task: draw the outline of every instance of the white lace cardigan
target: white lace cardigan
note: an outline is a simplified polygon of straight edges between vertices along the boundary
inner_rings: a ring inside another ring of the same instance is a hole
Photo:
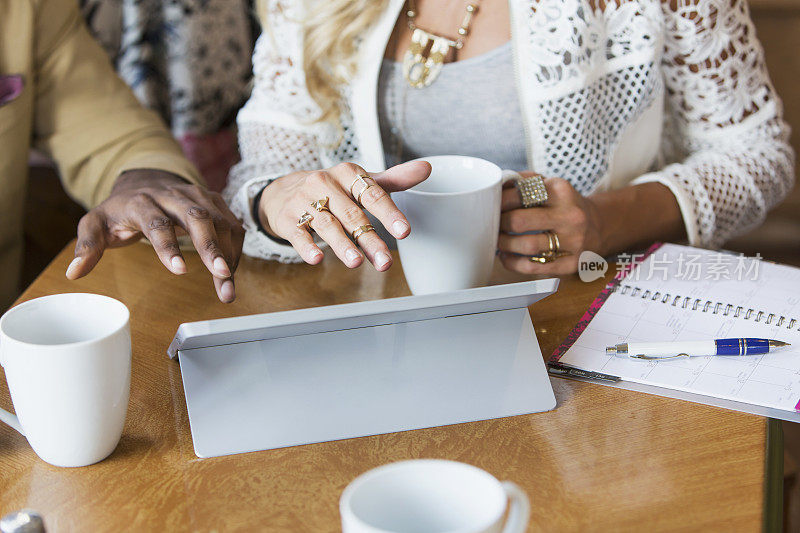
[[[768,210],[785,196],[794,181],[794,160],[779,100],[771,84],[745,0],[610,0],[602,10],[587,0],[509,0],[517,86],[526,130],[529,168],[545,175],[567,178],[582,195],[641,182],[661,182],[676,195],[691,245],[714,247],[760,223]],[[225,194],[234,212],[243,219],[247,230],[244,246],[245,254],[288,262],[301,260],[291,247],[280,245],[258,232],[252,217],[252,197],[270,180],[295,170],[326,168],[342,161],[353,161],[371,171],[384,169],[376,100],[378,72],[385,47],[405,0],[388,0],[388,8],[359,45],[358,74],[343,91],[342,139],[332,126],[313,122],[318,109],[304,85],[301,0],[270,0],[268,12],[269,30],[259,38],[253,58],[255,78],[252,96],[237,117],[242,161],[232,170]]]

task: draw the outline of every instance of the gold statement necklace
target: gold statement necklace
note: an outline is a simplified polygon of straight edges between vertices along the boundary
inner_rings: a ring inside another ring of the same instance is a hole
[[[428,32],[416,26],[415,20],[417,16],[416,0],[407,0],[408,8],[406,12],[409,28],[412,32],[411,44],[405,53],[403,64],[403,74],[409,85],[414,88],[421,88],[429,86],[438,76],[451,49],[456,51],[461,49],[469,32],[473,16],[478,10],[478,0],[465,6],[466,13],[457,31],[459,37],[455,40]]]

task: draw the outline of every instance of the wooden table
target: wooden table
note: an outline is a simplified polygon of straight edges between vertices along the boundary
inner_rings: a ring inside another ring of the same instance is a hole
[[[114,454],[99,464],[77,469],[54,468],[37,458],[23,437],[0,423],[0,515],[26,506],[41,512],[50,531],[208,531],[215,530],[334,531],[339,529],[338,498],[348,482],[362,472],[388,462],[412,458],[447,458],[471,463],[522,486],[532,499],[531,528],[538,530],[674,530],[679,529],[756,530],[780,517],[782,452],[780,426],[761,417],[570,380],[552,379],[559,407],[552,412],[209,459],[198,459],[193,452],[179,365],[165,357],[166,348],[181,322],[405,295],[409,293],[398,263],[385,275],[364,267],[352,272],[328,258],[321,266],[285,265],[244,258],[237,274],[237,301],[230,306],[219,303],[196,255],[186,254],[190,273],[179,278],[166,272],[146,244],[107,252],[94,274],[72,283],[62,275],[71,257],[71,246],[64,250],[23,295],[21,300],[59,292],[90,291],[118,298],[131,308],[133,359],[131,397],[124,434]],[[563,279],[558,293],[532,307],[532,316],[544,355],[551,353],[600,290],[604,280],[585,285],[574,276]],[[1,380],[0,407],[12,408],[5,381]],[[512,277],[497,270],[496,281],[510,281]]]

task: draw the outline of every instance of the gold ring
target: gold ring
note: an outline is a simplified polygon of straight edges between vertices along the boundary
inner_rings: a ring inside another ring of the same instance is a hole
[[[366,175],[358,175],[355,179],[351,184],[349,189],[351,195],[359,206],[364,207],[361,203],[361,198],[365,191],[372,186],[365,179],[372,179]],[[364,186],[356,196],[354,189],[357,184]]]
[[[354,188],[356,184],[360,182],[364,187],[368,187],[370,185],[364,180],[370,176],[362,175],[358,175],[351,184],[349,188],[350,195],[355,199],[356,196],[354,192]]]
[[[311,214],[307,212],[303,212],[300,217],[296,225],[299,228],[304,228],[308,229],[308,225],[314,218]]]
[[[361,191],[358,195],[356,199],[357,204],[361,207],[363,208],[362,199],[361,201],[362,195],[373,185],[369,185]]]
[[[370,224],[366,224],[358,227],[352,232],[352,237],[355,242],[363,234],[371,231],[375,231],[374,226]]]
[[[555,253],[548,250],[548,251],[543,253],[534,255],[529,257],[530,262],[547,263],[552,262],[562,257],[571,255],[571,252],[565,251],[560,251]]]
[[[551,262],[556,259],[548,252],[547,253],[537,254],[530,257],[529,260],[533,262],[543,263],[542,264]]]
[[[529,259],[532,262],[537,262],[542,264],[551,262],[565,256],[571,255],[570,252],[560,251],[560,242],[556,233],[550,230],[546,230],[544,233],[548,236],[548,250],[544,252],[530,256]]]
[[[553,254],[558,254],[560,247],[560,243],[557,235],[554,231],[548,230],[544,232],[547,234],[549,245],[549,252]]]
[[[314,201],[310,205],[319,212],[327,211],[330,212],[328,205],[329,201],[329,197],[327,196],[322,199]]]

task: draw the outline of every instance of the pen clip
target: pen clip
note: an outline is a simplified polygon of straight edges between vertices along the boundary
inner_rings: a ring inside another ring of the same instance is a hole
[[[631,358],[636,358],[644,360],[665,360],[678,358],[683,357],[689,357],[688,353],[681,353],[676,355],[670,356],[658,357],[660,356],[650,356],[642,354],[630,355]]]
[[[574,377],[604,381],[617,382],[621,380],[620,377],[593,371],[584,370],[579,368],[557,362],[552,362],[547,365],[549,372],[556,375]]]

